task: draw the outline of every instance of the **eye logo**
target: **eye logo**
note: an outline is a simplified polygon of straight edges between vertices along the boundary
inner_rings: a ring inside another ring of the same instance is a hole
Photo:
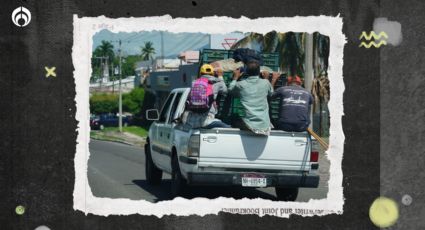
[[[21,6],[21,7],[16,8],[12,13],[12,20],[15,25],[19,27],[24,27],[28,25],[30,23],[31,19],[31,15],[30,11],[26,8]]]

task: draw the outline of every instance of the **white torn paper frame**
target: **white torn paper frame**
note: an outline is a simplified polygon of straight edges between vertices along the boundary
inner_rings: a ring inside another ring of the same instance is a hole
[[[317,16],[284,18],[278,17],[251,19],[244,17],[238,19],[226,17],[206,17],[198,19],[190,18],[173,18],[169,15],[154,17],[113,19],[104,17],[87,17],[79,18],[74,14],[74,41],[72,55],[76,88],[76,118],[78,122],[78,131],[75,164],[74,209],[98,215],[127,215],[131,214],[154,215],[160,217],[164,215],[196,215],[217,214],[221,211],[264,215],[263,209],[271,209],[278,210],[276,216],[287,217],[291,214],[310,215],[324,215],[332,213],[342,214],[344,201],[342,183],[343,175],[341,165],[343,153],[344,136],[342,128],[343,102],[344,85],[343,80],[343,50],[346,39],[342,31],[343,23],[341,17]],[[245,32],[255,32],[264,34],[274,30],[278,32],[305,32],[310,33],[317,32],[330,37],[330,44],[329,67],[328,75],[330,82],[330,100],[328,105],[330,116],[330,146],[327,152],[330,163],[330,177],[328,183],[329,190],[326,198],[307,202],[293,202],[273,201],[259,198],[255,199],[237,199],[220,197],[215,199],[195,198],[190,200],[182,198],[154,203],[142,200],[100,198],[93,195],[88,182],[87,175],[89,152],[90,129],[89,124],[89,81],[91,73],[91,59],[93,35],[103,29],[92,25],[106,24],[112,33],[124,32],[157,31],[205,33],[207,27],[210,34],[224,34],[236,31]],[[255,210],[259,210],[258,214]]]

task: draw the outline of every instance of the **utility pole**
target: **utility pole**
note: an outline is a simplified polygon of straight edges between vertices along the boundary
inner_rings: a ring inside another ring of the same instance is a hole
[[[163,69],[164,65],[164,44],[163,31],[160,31],[161,43],[161,56],[162,60],[161,64],[162,62],[161,66]]]
[[[122,132],[122,93],[121,84],[122,72],[121,49],[121,38],[119,41],[119,132]]]
[[[101,68],[101,78],[99,82],[99,91],[102,91],[102,83],[104,76],[105,78],[104,72],[105,74],[105,64],[104,59],[106,62],[107,57],[102,56],[100,57],[93,57],[93,59],[100,59],[101,65],[100,64]]]
[[[311,33],[305,33],[305,69],[304,84],[306,89],[311,93],[313,80],[314,79],[313,64],[313,34]],[[312,128],[313,121],[312,110],[310,112],[310,123],[309,128]]]
[[[114,71],[113,60],[111,62],[111,73],[112,87],[112,93],[114,93],[114,84],[115,78],[114,74],[115,75]]]
[[[102,84],[104,76],[104,65],[105,65],[103,61],[103,57],[100,58],[101,62],[101,78],[99,82],[99,90],[101,93],[102,89]]]

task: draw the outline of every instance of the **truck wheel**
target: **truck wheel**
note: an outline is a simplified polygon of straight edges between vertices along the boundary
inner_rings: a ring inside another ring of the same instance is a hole
[[[178,196],[182,196],[186,187],[186,181],[183,177],[180,171],[177,155],[175,154],[172,159],[172,169],[171,190],[171,194],[172,198],[174,198]]]
[[[145,157],[146,155],[145,162],[145,172],[147,183],[151,185],[159,185],[162,179],[162,170],[158,169],[153,162],[151,155],[150,149],[150,145],[147,143],[145,146]]]
[[[276,196],[278,200],[283,201],[295,201],[298,195],[299,188],[287,188],[275,187]]]

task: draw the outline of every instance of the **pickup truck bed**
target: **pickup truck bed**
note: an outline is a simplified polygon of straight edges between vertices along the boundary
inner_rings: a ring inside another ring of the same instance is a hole
[[[310,139],[307,133],[291,133],[280,131],[272,131],[270,136],[259,136],[247,131],[242,131],[232,128],[217,128],[213,129],[199,129],[200,146],[199,157],[195,158],[191,157],[179,157],[183,161],[182,168],[183,174],[189,184],[198,185],[242,185],[242,177],[262,177],[266,178],[267,185],[261,187],[277,186],[294,187],[318,187],[319,175],[311,173],[311,166],[315,164],[310,162]],[[196,165],[196,170],[190,165]]]

